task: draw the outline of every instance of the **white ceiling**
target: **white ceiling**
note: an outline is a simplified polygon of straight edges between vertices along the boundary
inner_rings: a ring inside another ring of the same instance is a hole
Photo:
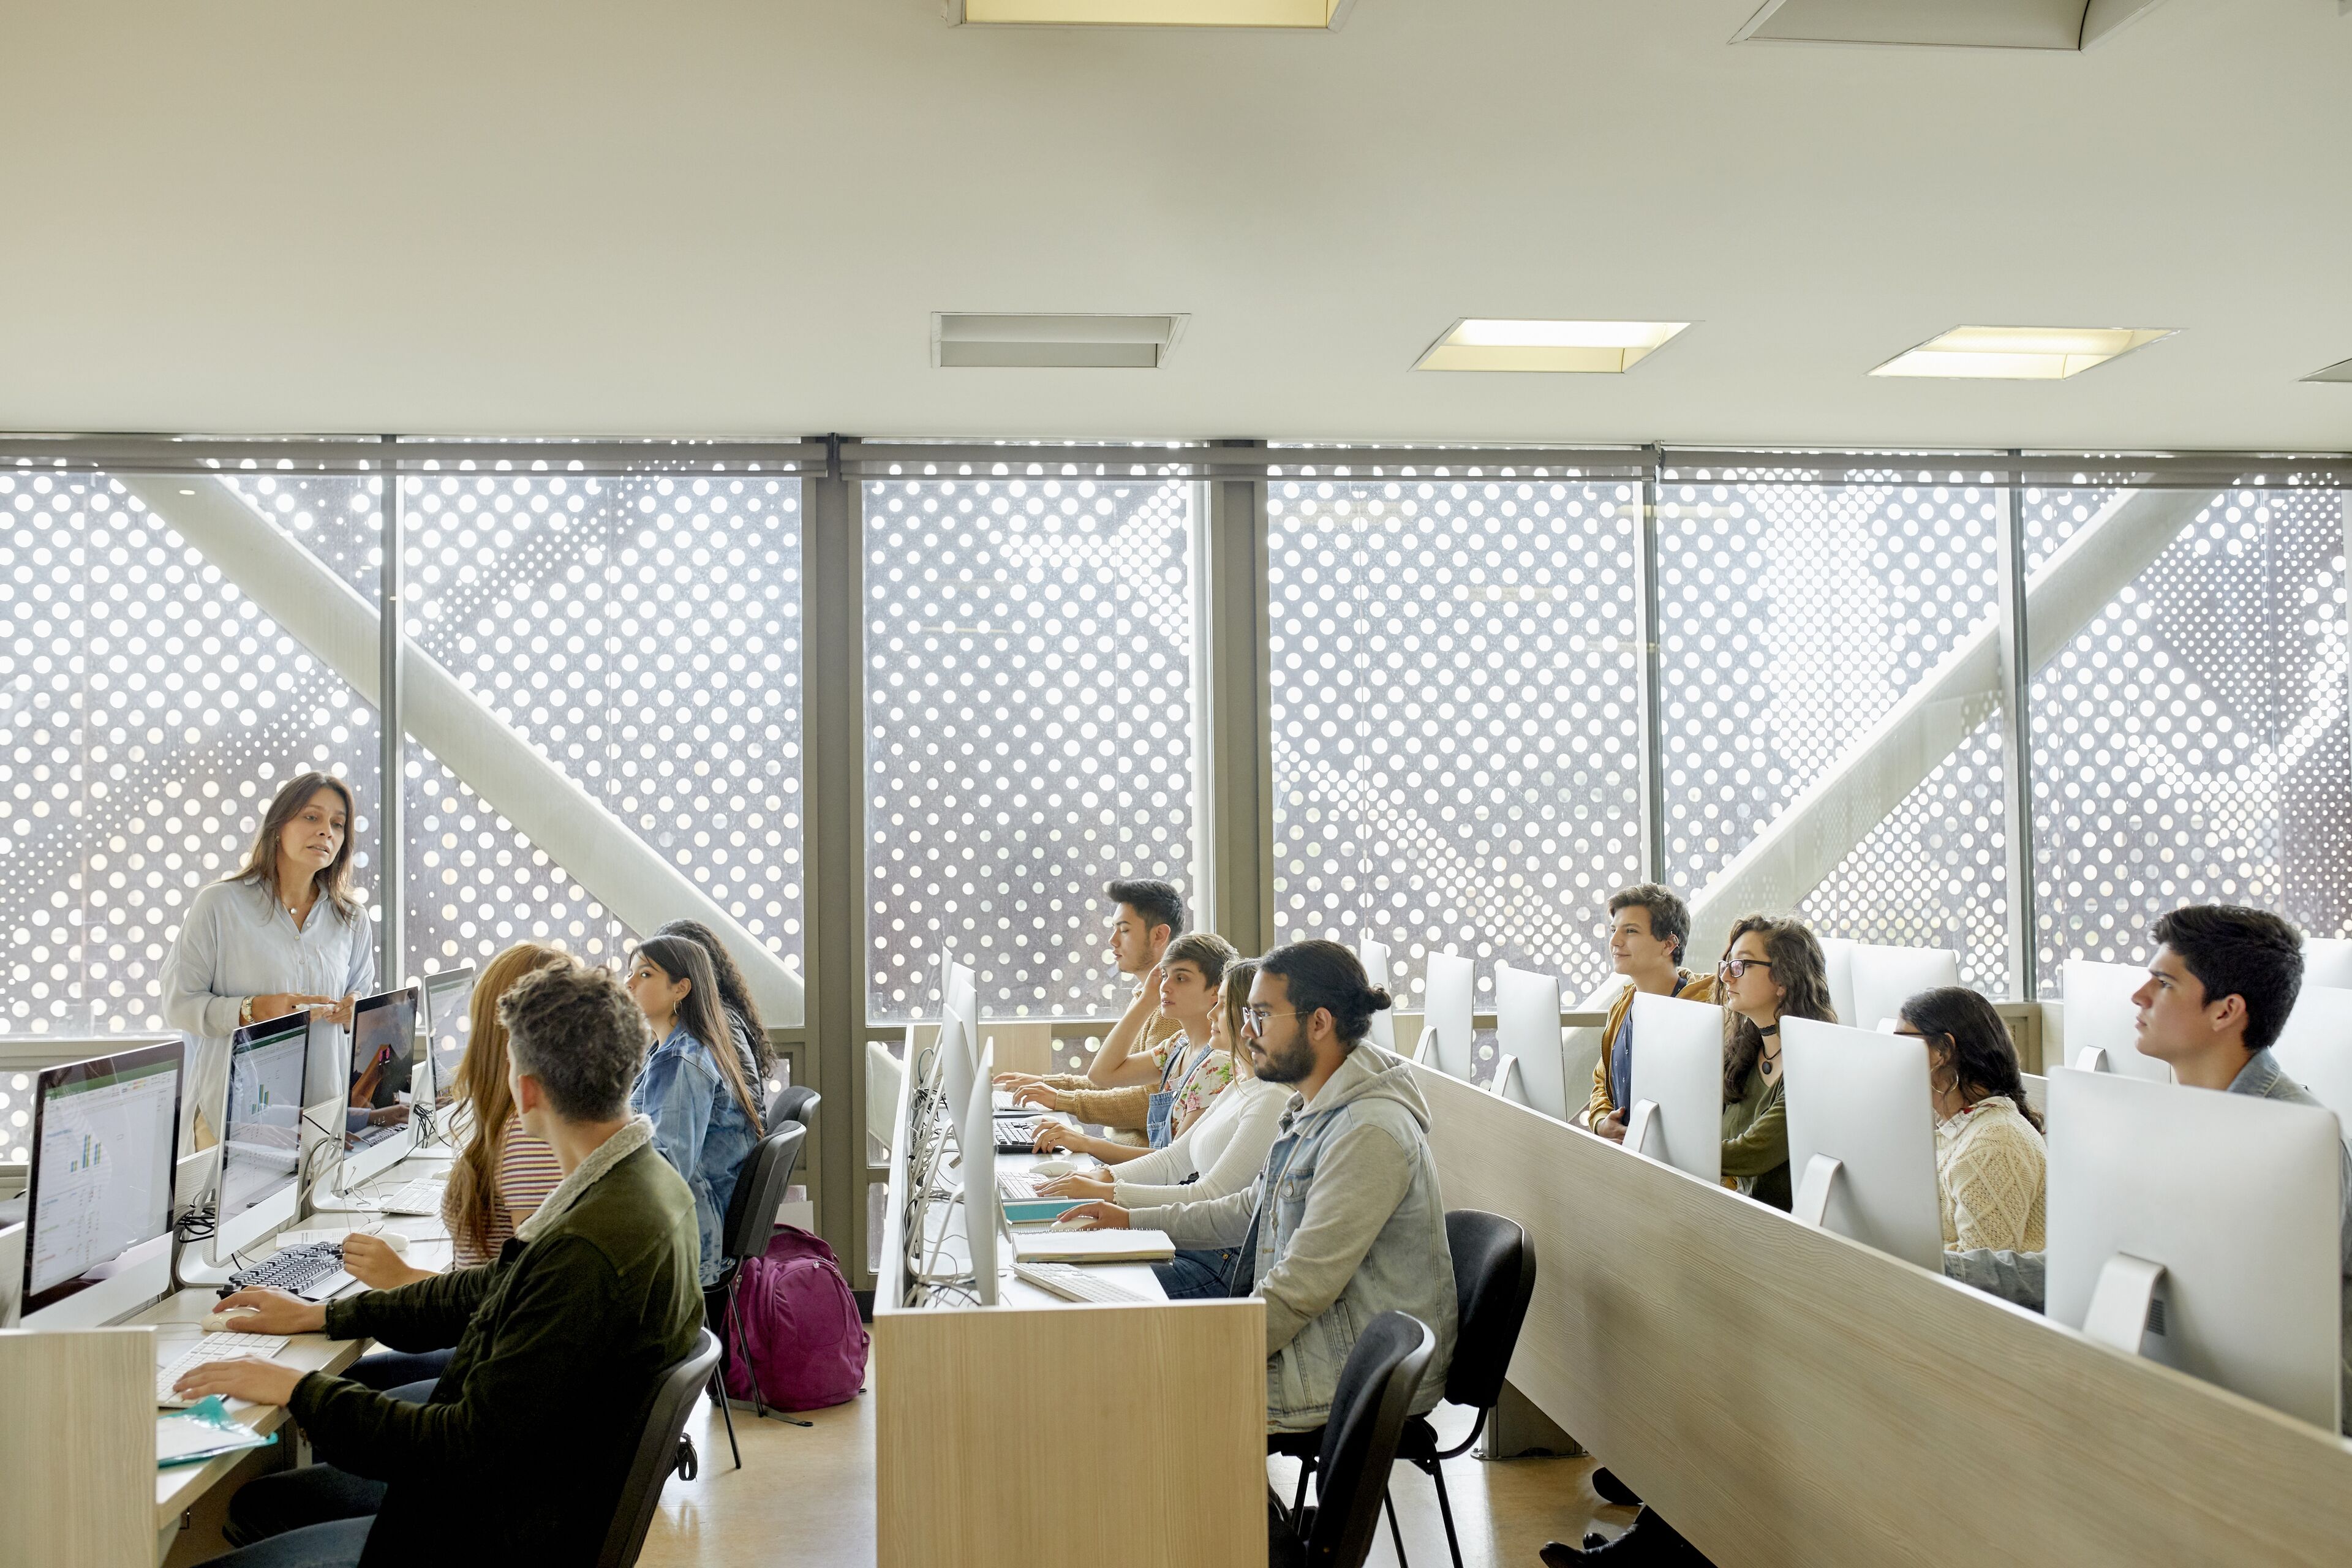
[[[1286,36],[948,28],[935,1],[282,0],[35,6],[1,10],[0,427],[21,430],[1129,437],[2352,448],[2352,387],[2298,381],[2352,353],[2352,23],[2332,0],[2171,0],[2088,55],[1727,45],[1757,0],[1360,0],[1340,33]],[[1190,312],[1184,342],[1160,372],[937,370],[928,361],[932,310]],[[1690,320],[1698,324],[1624,377],[1412,374],[1406,367],[1462,315]],[[2178,327],[2179,336],[2063,384],[1874,380],[1870,367],[1958,323]]]

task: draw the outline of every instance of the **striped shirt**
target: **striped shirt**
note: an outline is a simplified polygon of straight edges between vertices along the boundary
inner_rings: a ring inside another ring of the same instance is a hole
[[[444,1195],[444,1219],[452,1233],[454,1265],[460,1268],[479,1266],[494,1260],[503,1245],[561,1183],[563,1175],[551,1147],[525,1132],[518,1117],[510,1116],[502,1136],[488,1222],[485,1231],[485,1250],[478,1255],[466,1244],[451,1206],[455,1194]]]

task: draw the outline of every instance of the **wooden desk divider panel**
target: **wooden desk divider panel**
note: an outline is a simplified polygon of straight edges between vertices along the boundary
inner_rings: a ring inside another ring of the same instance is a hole
[[[1538,1251],[1538,1282],[1510,1380],[1724,1568],[2020,1564],[2343,1564],[2352,1561],[2352,1444],[2156,1363],[2110,1350],[2042,1319],[1687,1176],[1437,1073],[1416,1069],[1434,1116],[1431,1137],[1448,1208],[1482,1207],[1519,1220]]]
[[[0,1331],[0,1568],[119,1568],[153,1563],[157,1542],[152,1510],[156,1470],[152,1330],[120,1328],[85,1331]]]
[[[910,1069],[897,1110],[873,1331],[877,1427],[877,1568],[1263,1568],[1266,1561],[1265,1309],[1257,1299],[1141,1305],[905,1309],[904,1222],[909,1178],[908,1127],[916,1074]],[[1108,1447],[1118,1452],[1120,1484],[1108,1491],[1087,1485]]]

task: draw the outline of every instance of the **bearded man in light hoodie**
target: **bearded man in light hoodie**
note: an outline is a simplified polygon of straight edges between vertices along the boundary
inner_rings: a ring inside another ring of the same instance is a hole
[[[1280,946],[1262,957],[1244,1014],[1244,1046],[1260,1079],[1294,1086],[1289,1105],[1257,1184],[1222,1199],[1130,1211],[1102,1202],[1071,1211],[1102,1227],[1162,1229],[1181,1249],[1238,1248],[1232,1295],[1258,1295],[1265,1302],[1268,1425],[1274,1431],[1309,1431],[1325,1425],[1341,1367],[1361,1328],[1384,1310],[1407,1312],[1432,1329],[1438,1345],[1410,1408],[1423,1415],[1440,1403],[1456,1338],[1456,1298],[1439,1183],[1425,1136],[1431,1115],[1407,1066],[1364,1042],[1372,1014],[1391,1005],[1387,991],[1371,986],[1355,953],[1337,942],[1307,941]]]

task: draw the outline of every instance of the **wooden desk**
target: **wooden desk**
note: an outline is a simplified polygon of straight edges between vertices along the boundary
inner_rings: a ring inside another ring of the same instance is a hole
[[[1525,1225],[1538,1253],[1538,1284],[1511,1369],[1511,1382],[1719,1563],[1802,1568],[2013,1564],[2343,1564],[2352,1553],[2352,1443],[2152,1362],[2110,1350],[2068,1330],[1427,1069],[1415,1069],[1433,1113],[1431,1140],[1448,1207],[1490,1209]]]

